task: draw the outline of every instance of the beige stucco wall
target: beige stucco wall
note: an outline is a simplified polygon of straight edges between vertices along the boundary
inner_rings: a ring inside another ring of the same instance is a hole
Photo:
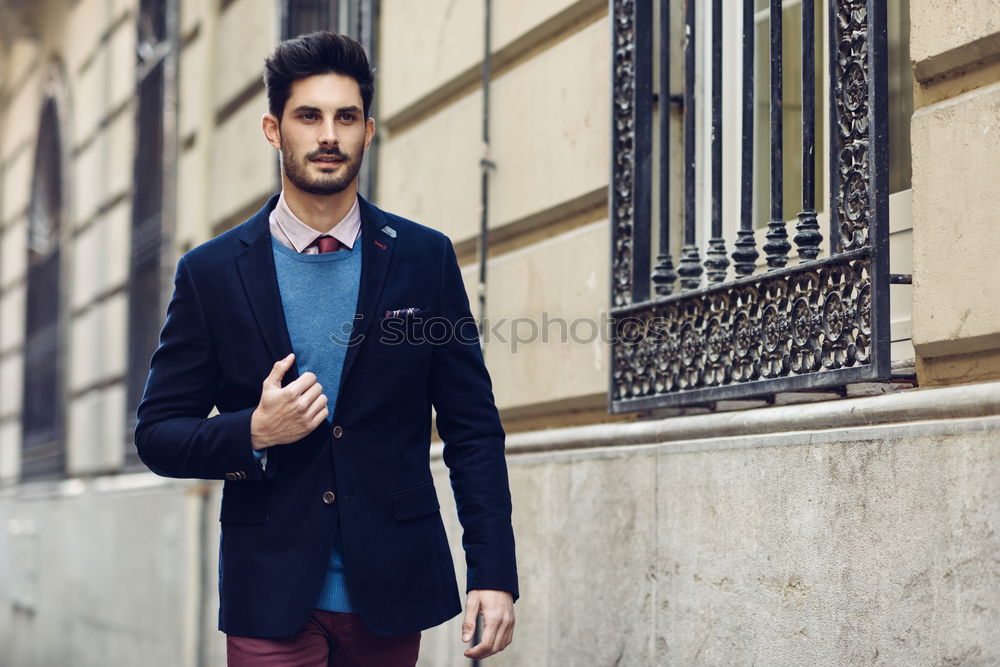
[[[1000,48],[1000,15],[994,0],[963,0],[959,3],[948,0],[910,0],[911,34],[911,57],[918,80],[927,80],[979,61],[992,59]]]
[[[490,135],[489,225],[494,234],[488,268],[486,317],[493,325],[502,321],[498,335],[485,348],[499,406],[506,411],[550,402],[578,408],[577,398],[591,401],[605,390],[607,375],[606,347],[600,335],[581,344],[534,341],[514,350],[511,339],[540,329],[542,314],[570,322],[586,319],[578,328],[601,327],[601,312],[606,307],[607,219],[588,212],[606,206],[609,154],[609,68],[607,54],[608,19],[591,1],[552,0],[525,7],[499,4],[494,9],[495,50],[501,66],[491,80]],[[475,275],[475,246],[480,224],[482,94],[475,81],[463,88],[465,72],[478,68],[482,53],[481,4],[451,4],[427,2],[426,30],[412,31],[414,6],[390,1],[382,8],[379,96],[380,102],[379,205],[444,231],[456,244],[468,275]],[[477,317],[475,282],[469,290]],[[406,116],[414,106],[424,109],[414,117]],[[509,45],[528,44],[513,55]]]
[[[24,332],[27,208],[31,193],[37,125],[44,96],[53,95],[58,99],[65,162],[63,184],[68,213],[61,233],[69,351],[68,386],[83,393],[67,404],[69,425],[80,428],[69,441],[68,467],[76,474],[116,468],[121,459],[124,434],[124,398],[119,387],[106,385],[88,392],[89,388],[123,374],[125,321],[122,298],[102,299],[122,285],[126,279],[128,227],[129,209],[126,194],[131,186],[134,121],[128,107],[131,90],[134,32],[121,29],[131,10],[128,3],[96,3],[91,0],[68,9],[56,2],[40,3],[37,11],[46,30],[39,40],[23,39],[5,53],[3,76],[7,101],[0,140],[3,164],[2,271],[0,358],[0,480],[9,481],[18,477],[20,454],[20,418],[23,365],[21,350]],[[112,229],[122,236],[97,244],[98,235],[109,236]]]
[[[606,250],[609,233],[606,220],[601,220],[498,257],[490,264],[487,285],[488,322],[485,355],[494,383],[496,401],[505,409],[521,408],[606,392],[608,354],[606,313],[608,260]]]
[[[607,51],[609,24],[606,17],[569,33],[548,48],[496,78],[492,91],[491,156],[497,166],[492,184],[490,206],[490,225],[501,226],[607,186],[609,173],[610,135],[610,70]],[[590,256],[580,258],[586,264]]]
[[[268,109],[260,72],[264,59],[277,42],[277,9],[271,0],[240,0],[225,7],[221,13],[193,2],[182,3],[181,24],[189,37],[182,48],[179,84],[181,102],[180,133],[182,145],[178,159],[178,210],[175,246],[178,254],[244,219],[268,196],[278,189],[277,156],[260,131],[261,118]]]
[[[917,77],[916,108],[912,122],[913,182],[913,342],[917,357],[918,378],[926,385],[972,382],[1000,377],[1000,275],[995,259],[1000,252],[1000,241],[995,233],[996,159],[1000,146],[1000,72],[990,62],[1000,57],[1000,12],[992,2],[944,3],[927,0],[912,1],[911,49]]]
[[[380,42],[382,47],[375,60],[379,70],[378,90],[379,108],[381,117],[391,117],[430,91],[478,64],[483,52],[483,2],[457,2],[453,0],[424,0],[418,3],[407,0],[383,0],[380,7]]]
[[[380,123],[384,113],[376,121],[376,131],[382,133],[379,151],[378,204],[385,209],[415,220],[444,232],[455,241],[474,237],[479,230],[480,180],[479,162],[482,155],[480,127],[482,108],[482,97],[477,90],[456,100],[436,114],[408,127],[404,131],[391,134]]]

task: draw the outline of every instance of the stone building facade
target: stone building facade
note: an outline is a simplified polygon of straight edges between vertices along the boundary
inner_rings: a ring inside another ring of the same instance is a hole
[[[278,188],[277,160],[258,132],[265,103],[261,62],[281,36],[329,26],[361,38],[377,64],[376,142],[361,187],[381,207],[440,229],[454,240],[475,312],[484,321],[484,346],[507,436],[521,581],[515,644],[490,662],[500,665],[806,664],[990,664],[1000,660],[1000,280],[994,203],[1000,188],[1000,11],[993,1],[890,0],[888,4],[888,258],[895,281],[889,293],[891,379],[832,388],[610,413],[612,350],[605,335],[614,258],[611,237],[616,218],[612,119],[617,103],[615,21],[628,0],[39,0],[0,0],[0,643],[4,665],[224,665],[224,645],[215,628],[218,484],[158,479],[139,465],[130,446],[135,407],[180,254],[248,217]],[[421,665],[462,665],[458,620],[424,634]],[[723,130],[726,225],[738,221],[739,135]],[[708,105],[697,141],[699,222],[710,218]],[[767,216],[766,106],[758,108],[755,202]],[[434,473],[457,563],[463,562],[445,468],[437,455]],[[706,21],[699,19],[696,76],[707,78],[711,59]],[[725,89],[739,90],[738,50],[725,47],[722,60]],[[819,166],[820,223],[828,223],[828,162]],[[651,20],[667,5],[675,26],[683,23],[684,2],[649,2]],[[766,48],[767,2],[755,0],[759,55]],[[678,46],[669,97],[679,97],[684,81]],[[786,0],[783,15],[791,32],[804,3]],[[723,108],[724,128],[739,127],[740,105]],[[757,57],[757,71],[766,103],[767,58]],[[819,25],[830,27],[829,3],[819,2]],[[739,28],[727,19],[722,33],[736,45]],[[681,138],[679,105],[667,126]],[[682,191],[682,176],[670,171],[671,193]],[[862,14],[869,2],[836,0]],[[786,131],[786,155],[798,139]],[[694,4],[707,17],[711,1]]]

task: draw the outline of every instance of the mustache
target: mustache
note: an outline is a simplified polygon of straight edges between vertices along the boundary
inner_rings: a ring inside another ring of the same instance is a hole
[[[343,160],[349,160],[350,156],[336,148],[330,148],[328,149],[318,149],[315,151],[311,152],[306,155],[306,160],[314,160],[320,157],[332,157]]]

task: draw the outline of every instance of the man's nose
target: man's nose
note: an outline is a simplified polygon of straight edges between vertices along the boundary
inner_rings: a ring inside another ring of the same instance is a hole
[[[323,121],[320,126],[320,133],[318,139],[319,143],[323,145],[333,145],[337,143],[338,139],[336,134],[335,125],[332,118],[331,119]]]

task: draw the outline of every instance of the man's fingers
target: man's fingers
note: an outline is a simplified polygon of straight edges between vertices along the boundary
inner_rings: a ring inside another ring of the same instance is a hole
[[[306,412],[306,417],[311,420],[318,412],[328,407],[328,399],[324,394],[320,394],[313,398]]]
[[[466,614],[462,626],[462,641],[467,642],[471,641],[475,629],[476,619],[480,605],[478,597],[470,597],[467,602]]]
[[[329,413],[328,409],[325,404],[324,404],[320,411],[310,419],[309,425],[310,431],[315,430],[327,417]]]
[[[264,383],[280,387],[281,381],[291,366],[294,360],[294,353],[291,353],[284,358],[275,362]]]
[[[505,617],[501,625],[501,628],[497,635],[497,639],[494,641],[493,652],[496,653],[501,651],[511,644],[513,638],[514,618],[512,617]]]
[[[285,387],[285,391],[289,393],[289,395],[298,397],[300,395],[317,381],[316,375],[314,373],[307,371]]]
[[[493,647],[500,625],[500,617],[491,610],[487,610],[484,620],[481,642],[465,653],[467,657],[478,659],[487,657],[495,652]]]
[[[323,387],[318,381],[308,387],[297,399],[307,414],[311,413],[317,398],[322,395]]]

